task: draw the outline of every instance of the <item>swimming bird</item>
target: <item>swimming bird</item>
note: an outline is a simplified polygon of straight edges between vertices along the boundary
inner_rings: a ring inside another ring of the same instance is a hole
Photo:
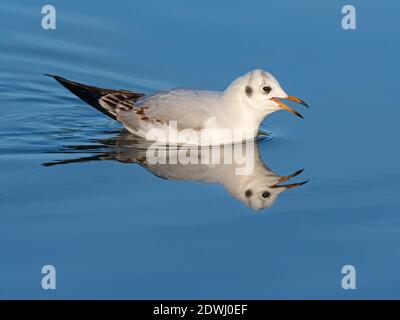
[[[150,141],[178,144],[213,145],[235,143],[254,139],[258,133],[261,122],[270,114],[279,110],[286,110],[303,119],[302,115],[282,102],[282,99],[290,100],[308,107],[306,103],[302,100],[287,94],[273,75],[265,71],[258,69],[249,72],[235,79],[224,91],[213,91],[189,89],[176,89],[149,94],[139,93],[123,90],[104,89],[71,81],[56,75],[49,75],[81,99],[101,112],[119,122],[132,133]]]

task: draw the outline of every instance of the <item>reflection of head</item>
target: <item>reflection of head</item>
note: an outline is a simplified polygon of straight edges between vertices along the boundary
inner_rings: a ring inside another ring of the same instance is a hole
[[[238,199],[243,202],[249,207],[257,210],[270,207],[275,201],[280,193],[288,189],[303,185],[307,182],[307,180],[299,183],[287,184],[280,184],[280,183],[298,175],[302,172],[302,169],[286,177],[278,176],[275,174],[268,168],[264,166],[264,172],[259,172],[258,174],[252,175],[249,179],[245,179],[240,185],[231,190],[231,194]]]
[[[216,153],[214,147],[207,149],[201,148],[197,149],[197,162],[183,163],[179,161],[179,147],[169,147],[165,153],[167,158],[160,162],[148,161],[147,152],[150,145],[143,139],[127,134],[121,134],[113,139],[99,140],[100,144],[96,147],[92,145],[86,146],[86,151],[92,153],[97,149],[103,151],[90,157],[67,160],[43,164],[47,166],[59,164],[97,160],[113,160],[126,163],[137,163],[158,177],[174,180],[185,180],[221,184],[234,197],[253,209],[269,208],[281,193],[288,189],[302,185],[308,181],[290,184],[281,184],[284,182],[300,174],[302,170],[288,176],[279,176],[269,169],[259,156],[258,144],[253,142],[244,143],[239,149],[237,145],[221,146]],[[76,149],[80,154],[85,150],[85,146],[68,147],[69,152]],[[207,152],[211,161],[204,161],[202,152]]]

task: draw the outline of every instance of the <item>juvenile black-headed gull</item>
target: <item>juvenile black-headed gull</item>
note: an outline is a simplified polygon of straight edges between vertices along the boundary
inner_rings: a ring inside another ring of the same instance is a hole
[[[254,139],[258,134],[260,125],[264,118],[273,112],[284,109],[302,118],[300,114],[280,101],[279,99],[287,99],[309,107],[304,101],[288,95],[282,88],[274,76],[264,70],[254,70],[236,79],[222,92],[190,89],[177,89],[148,95],[122,90],[103,89],[67,80],[61,77],[50,75],[77,96],[101,112],[118,121],[132,133],[148,140],[169,143],[181,143],[207,145],[233,143]]]

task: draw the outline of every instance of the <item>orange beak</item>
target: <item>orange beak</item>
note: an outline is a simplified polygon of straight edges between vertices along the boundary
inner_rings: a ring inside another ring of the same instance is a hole
[[[310,180],[306,180],[298,183],[295,183],[283,185],[276,185],[270,187],[272,188],[284,188],[285,190],[301,186],[307,183]]]
[[[270,99],[275,102],[282,108],[303,119],[305,118],[299,113],[293,109],[289,107],[285,104],[276,98],[275,97]],[[303,105],[307,107],[309,107],[307,103],[302,100],[295,97],[289,96],[286,97],[281,99],[286,99]]]
[[[275,184],[269,187],[274,188],[283,188],[287,190],[288,189],[304,185],[306,183],[309,181],[308,179],[304,181],[297,183],[282,185],[278,184],[287,181],[292,178],[297,176],[302,173],[304,169],[300,169],[302,170],[299,170],[290,175],[281,177],[276,184]]]

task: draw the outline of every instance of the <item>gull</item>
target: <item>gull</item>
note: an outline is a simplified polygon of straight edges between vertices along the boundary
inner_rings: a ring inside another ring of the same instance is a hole
[[[149,94],[139,93],[123,90],[105,89],[71,81],[59,76],[46,74],[52,77],[78,97],[101,112],[119,122],[130,132],[149,141],[178,144],[213,145],[236,143],[249,140],[254,140],[258,133],[261,122],[270,114],[279,110],[286,110],[303,119],[302,115],[282,102],[281,100],[286,99],[309,107],[303,100],[290,96],[284,91],[276,78],[271,73],[258,69],[249,72],[237,78],[223,91],[213,91],[181,88]]]
[[[302,186],[309,181],[308,179],[298,182],[288,183],[291,179],[301,174],[304,169],[298,170],[291,174],[282,176],[272,171],[260,156],[259,151],[259,144],[255,142],[243,143],[242,153],[243,157],[242,161],[226,161],[226,158],[235,159],[237,145],[225,145],[220,148],[217,163],[191,163],[185,164],[168,161],[164,163],[154,163],[150,161],[147,153],[148,147],[148,142],[142,138],[134,136],[125,131],[109,139],[99,139],[97,145],[80,145],[65,147],[59,151],[76,152],[80,154],[85,151],[95,153],[94,155],[44,163],[46,167],[76,163],[81,163],[93,161],[117,161],[125,164],[129,163],[136,164],[148,171],[158,178],[174,181],[190,181],[221,185],[231,196],[255,211],[270,208],[281,194],[286,190]],[[237,170],[251,163],[250,171],[245,175],[238,175]],[[175,157],[179,150],[175,148],[169,148],[168,157]],[[206,149],[200,147],[198,157],[201,158]]]

